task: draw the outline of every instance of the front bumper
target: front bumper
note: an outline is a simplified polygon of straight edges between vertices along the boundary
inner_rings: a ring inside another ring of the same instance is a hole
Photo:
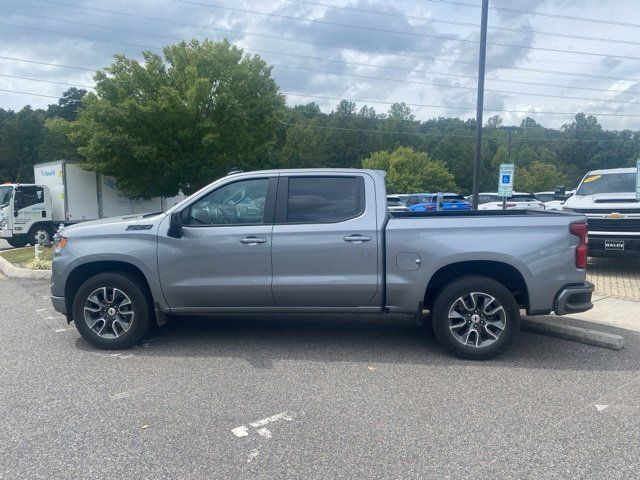
[[[60,297],[51,295],[51,300],[54,310],[64,315],[67,315],[67,311],[66,306],[65,297]]]
[[[588,246],[589,256],[597,257],[610,256],[640,256],[640,236],[633,236],[620,233],[603,234],[599,232],[589,232],[589,242]],[[625,245],[624,250],[605,250],[605,240],[623,240]]]
[[[554,310],[557,315],[563,315],[583,312],[589,310],[593,307],[593,303],[591,301],[592,294],[594,290],[594,285],[588,281],[581,284],[566,285],[557,293],[554,305]]]

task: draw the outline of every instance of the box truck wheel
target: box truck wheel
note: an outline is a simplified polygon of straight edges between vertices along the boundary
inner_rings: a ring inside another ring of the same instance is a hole
[[[39,224],[32,227],[27,236],[28,242],[30,245],[34,246],[38,244],[44,245],[50,242],[52,236],[50,226]]]
[[[27,237],[23,235],[19,235],[21,236],[15,236],[11,238],[8,238],[7,241],[12,247],[19,248],[24,247],[27,245],[28,241],[27,242]]]

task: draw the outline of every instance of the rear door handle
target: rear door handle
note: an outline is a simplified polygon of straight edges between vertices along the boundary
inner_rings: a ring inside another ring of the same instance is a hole
[[[249,236],[249,237],[242,238],[238,241],[243,244],[253,245],[266,243],[267,239],[265,238],[253,236]]]
[[[370,236],[368,236],[357,234],[353,234],[344,237],[344,240],[348,242],[355,243],[360,243],[372,240]]]

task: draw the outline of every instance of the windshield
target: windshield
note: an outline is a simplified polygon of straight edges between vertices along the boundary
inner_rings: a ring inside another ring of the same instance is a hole
[[[0,186],[0,207],[4,207],[8,205],[9,204],[13,188],[12,186]]]
[[[612,173],[610,174],[600,174],[587,176],[582,182],[577,192],[578,195],[585,195],[631,192],[635,192],[636,184],[636,173]]]

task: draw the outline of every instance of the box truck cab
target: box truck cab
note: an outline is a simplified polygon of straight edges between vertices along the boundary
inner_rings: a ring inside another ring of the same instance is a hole
[[[47,186],[31,184],[5,184],[0,186],[0,238],[7,240],[9,244],[15,247],[21,247],[27,244],[46,243],[50,240],[53,232],[52,217],[52,205],[50,192]]]
[[[66,225],[109,217],[122,217],[166,210],[185,197],[181,195],[169,198],[131,199],[118,190],[115,179],[82,168],[79,164],[62,160],[34,165],[35,184],[6,184],[0,186],[0,237],[15,247],[22,247],[28,244],[48,243],[60,224]]]

